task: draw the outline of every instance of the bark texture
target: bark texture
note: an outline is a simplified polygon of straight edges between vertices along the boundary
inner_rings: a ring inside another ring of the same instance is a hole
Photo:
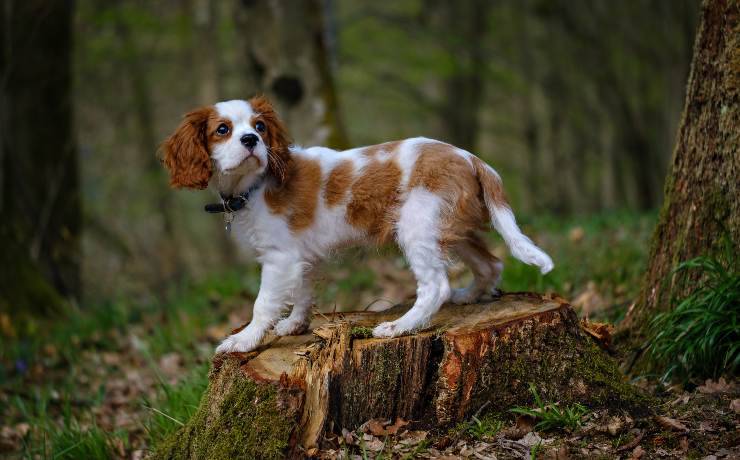
[[[276,339],[257,352],[216,356],[214,360],[210,385],[194,418],[159,449],[154,458],[262,458],[310,456],[317,451],[326,432],[354,429],[371,418],[393,419],[400,417],[426,429],[443,429],[468,418],[486,404],[487,411],[505,413],[514,405],[529,405],[533,402],[527,386],[533,382],[543,398],[567,404],[577,401],[594,408],[613,407],[640,412],[646,410],[646,399],[624,381],[611,359],[581,332],[575,313],[564,300],[529,294],[507,294],[495,302],[462,306],[446,306],[427,329],[412,335],[389,339],[369,338],[372,325],[400,316],[410,305],[401,305],[382,313],[349,313],[315,317],[312,323],[313,334]]]
[[[627,316],[623,329],[637,342],[644,338],[647,324],[655,312],[669,310],[672,298],[687,294],[697,283],[696,279],[670,276],[679,263],[701,255],[727,257],[723,239],[729,239],[732,253],[728,256],[736,258],[740,255],[740,153],[740,2],[732,0],[706,0],[702,6],[702,18],[696,39],[684,110],[670,171],[665,188],[664,205],[653,238],[646,276],[639,300]]]
[[[39,313],[59,307],[62,297],[77,297],[81,293],[79,279],[81,214],[78,166],[73,130],[73,111],[71,93],[71,25],[73,2],[68,0],[49,2],[41,0],[18,1],[8,0],[0,5],[0,216],[0,236],[4,244],[0,254],[0,310],[10,308],[15,313]]]

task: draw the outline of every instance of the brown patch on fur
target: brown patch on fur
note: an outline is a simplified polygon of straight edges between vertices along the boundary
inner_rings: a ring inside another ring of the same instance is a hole
[[[286,215],[289,227],[292,231],[296,232],[310,227],[314,220],[318,203],[318,197],[321,184],[321,167],[317,161],[296,156],[292,158],[289,164],[290,168],[286,173],[286,178],[282,186],[271,187],[266,190],[264,196],[265,201],[273,213]]]
[[[398,147],[403,141],[391,141],[366,147],[362,152],[363,155],[369,158],[375,158],[379,153],[384,152],[391,154],[391,153],[395,152]]]
[[[342,202],[348,192],[353,180],[354,166],[352,160],[343,160],[331,170],[324,187],[324,198],[326,206],[330,208],[337,205]]]
[[[487,165],[483,161],[476,157],[473,157],[473,162],[478,180],[479,180],[484,193],[492,203],[498,206],[508,206],[508,201],[504,191],[502,182],[498,176],[489,170]]]
[[[257,121],[261,121],[265,124],[266,128],[265,132],[259,133],[268,148],[268,170],[279,184],[283,184],[288,178],[288,173],[290,169],[291,154],[289,150],[290,140],[287,130],[275,111],[270,101],[264,96],[256,96],[248,101],[256,115],[251,118],[250,122],[253,127]]]
[[[423,187],[438,195],[445,201],[440,222],[440,246],[446,250],[458,243],[469,239],[470,231],[485,230],[490,222],[490,215],[484,201],[482,183],[479,179],[478,169],[473,167],[466,159],[456,153],[453,146],[439,142],[431,142],[420,145],[421,152],[415,163],[409,181],[408,188]],[[472,158],[474,163],[480,159]]]
[[[375,238],[380,243],[389,241],[393,235],[399,199],[399,188],[402,172],[399,166],[393,161],[380,162],[372,161],[363,169],[363,173],[353,184],[351,190],[351,199],[347,206],[347,220],[353,226],[365,229],[371,237]]]
[[[216,113],[214,107],[204,107],[186,114],[175,132],[166,139],[161,146],[163,153],[162,161],[170,173],[170,185],[179,188],[184,187],[200,189],[206,188],[212,175],[212,164],[209,152],[209,137],[208,133],[209,121]]]

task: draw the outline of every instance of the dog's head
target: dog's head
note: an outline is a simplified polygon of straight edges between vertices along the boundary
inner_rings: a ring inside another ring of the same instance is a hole
[[[247,100],[231,100],[195,110],[185,115],[180,125],[162,145],[163,162],[170,172],[170,184],[175,187],[202,189],[206,188],[213,174],[244,176],[261,174],[266,171],[279,183],[285,182],[290,157],[288,136],[284,126],[267,98],[260,96]]]

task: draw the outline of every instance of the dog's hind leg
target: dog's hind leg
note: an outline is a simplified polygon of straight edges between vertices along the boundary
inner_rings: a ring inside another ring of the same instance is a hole
[[[412,308],[397,320],[379,324],[373,331],[374,337],[393,337],[424,326],[439,309],[443,303],[449,300],[450,289],[446,271],[446,263],[439,244],[439,222],[441,199],[436,195],[422,188],[416,188],[411,191],[406,201],[400,209],[397,227],[398,242],[406,257],[417,280],[417,298]]]
[[[465,288],[453,289],[450,301],[456,304],[465,304],[477,302],[486,294],[495,294],[503,269],[503,262],[495,256],[489,252],[484,240],[478,234],[470,234],[467,239],[452,248],[455,253],[472,271],[474,279],[470,286]]]

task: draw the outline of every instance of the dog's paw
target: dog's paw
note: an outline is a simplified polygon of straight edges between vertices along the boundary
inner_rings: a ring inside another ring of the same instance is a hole
[[[310,322],[308,318],[293,318],[289,317],[279,321],[274,327],[274,333],[278,336],[300,335],[304,333],[308,330]]]
[[[412,329],[411,328],[405,327],[397,321],[390,322],[385,322],[380,324],[373,329],[373,336],[377,338],[385,338],[396,337],[402,335]]]
[[[249,331],[249,326],[243,330],[224,339],[220,345],[216,349],[216,354],[222,353],[239,352],[248,352],[256,349],[259,345],[264,334],[257,331]]]

